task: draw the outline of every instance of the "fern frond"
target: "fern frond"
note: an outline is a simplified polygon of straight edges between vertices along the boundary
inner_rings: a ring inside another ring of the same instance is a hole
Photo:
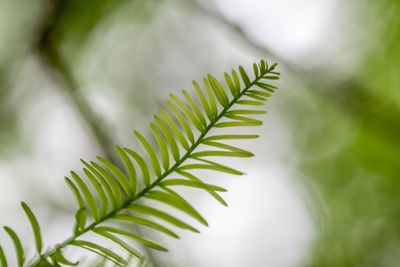
[[[159,115],[154,115],[155,122],[150,124],[150,129],[157,143],[155,147],[139,132],[133,131],[144,151],[145,155],[129,148],[115,147],[124,165],[123,169],[101,157],[97,157],[97,162],[80,160],[84,166],[81,172],[71,172],[71,178],[64,178],[77,201],[77,209],[72,237],[42,254],[42,239],[38,222],[29,207],[24,203],[22,204],[30,222],[35,236],[37,251],[39,255],[31,266],[38,266],[42,263],[49,264],[44,266],[78,265],[64,257],[62,250],[68,246],[76,246],[97,254],[118,266],[124,266],[128,263],[123,256],[99,244],[81,239],[85,233],[92,232],[114,243],[142,261],[143,257],[131,244],[119,237],[129,238],[129,241],[167,252],[165,247],[140,235],[131,232],[120,226],[119,222],[142,225],[164,233],[175,238],[179,237],[169,227],[154,221],[154,217],[173,226],[195,232],[200,232],[185,222],[164,211],[139,203],[143,199],[150,199],[170,206],[187,214],[204,225],[209,225],[201,214],[186,200],[171,188],[180,186],[199,189],[208,193],[223,205],[227,205],[219,194],[227,190],[219,186],[206,183],[191,172],[202,169],[242,176],[242,172],[208,159],[214,157],[251,157],[255,155],[244,149],[223,143],[227,140],[258,138],[258,135],[234,133],[236,127],[253,126],[261,125],[262,121],[253,117],[267,112],[256,108],[265,103],[277,87],[265,81],[279,79],[279,73],[273,71],[276,64],[269,67],[263,59],[257,64],[253,63],[253,72],[254,78],[250,78],[243,67],[239,66],[238,73],[233,69],[230,74],[224,73],[227,89],[214,77],[209,74],[203,79],[204,89],[196,82],[192,81],[197,97],[192,96],[185,90],[181,91],[183,98],[172,94],[167,102],[167,109],[159,109]],[[24,264],[25,258],[21,242],[15,233],[11,228],[5,227],[15,246],[20,267]],[[233,131],[229,133],[209,136],[209,132],[215,128],[222,128]],[[0,261],[3,266],[7,266],[7,260],[0,246]]]

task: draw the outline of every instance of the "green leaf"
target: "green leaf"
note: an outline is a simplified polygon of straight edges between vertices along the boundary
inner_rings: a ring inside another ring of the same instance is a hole
[[[258,78],[259,74],[259,70],[257,64],[255,63],[253,63],[253,69],[255,77]]]
[[[236,127],[253,126],[258,126],[262,125],[262,123],[256,122],[238,121],[235,121],[231,122],[224,122],[218,123],[214,126],[218,128],[231,127]]]
[[[256,82],[255,84],[262,89],[266,90],[272,93],[276,91],[273,90],[278,89],[277,87],[266,83],[260,82]]]
[[[242,66],[239,66],[239,71],[241,75],[243,81],[246,87],[250,87],[251,85],[251,83],[247,74]]]
[[[243,116],[228,114],[226,114],[225,117],[226,117],[233,120],[242,121],[250,123],[254,123],[254,125],[262,125],[263,123],[262,121],[250,118]]]
[[[134,132],[134,133],[139,140],[140,141],[147,152],[149,156],[152,163],[154,172],[156,176],[160,176],[161,175],[161,171],[159,163],[156,155],[153,149],[147,141],[139,132],[135,131]]]
[[[87,186],[84,182],[80,177],[81,176],[77,175],[74,171],[71,171],[71,175],[82,191],[83,195],[84,195],[86,200],[89,207],[89,209],[92,215],[96,221],[100,219],[100,217],[96,202],[94,197]]]
[[[265,60],[261,60],[260,63],[260,70],[263,75],[267,70],[268,68],[266,61],[265,63]]]
[[[168,106],[180,123],[185,131],[187,136],[191,143],[194,143],[194,135],[192,130],[189,124],[183,115],[173,103],[168,100],[167,103]]]
[[[248,153],[252,154],[252,153],[243,149],[230,145],[225,144],[218,142],[210,141],[210,139],[206,140],[203,140],[202,144],[206,145],[220,148],[229,150],[235,152],[239,152]]]
[[[225,113],[227,115],[251,115],[266,114],[267,112],[263,110],[231,110]]]
[[[31,224],[35,239],[37,251],[38,251],[39,255],[41,254],[42,246],[42,238],[39,224],[34,214],[30,208],[26,203],[22,202],[21,203],[22,207],[24,210]]]
[[[2,267],[8,267],[8,264],[3,250],[1,246],[0,247],[0,262]]]
[[[267,101],[267,99],[261,96],[257,95],[256,94],[247,92],[246,95],[248,97],[252,98],[256,100],[263,101],[263,102]]]
[[[218,112],[217,106],[216,103],[212,90],[208,81],[205,77],[203,80],[204,84],[207,94],[209,101],[210,110],[212,114],[213,119],[214,118],[217,116]]]
[[[24,251],[20,240],[16,233],[10,228],[6,226],[4,226],[4,230],[5,230],[12,240],[16,251],[18,263],[19,266],[22,267],[25,261]]]
[[[118,184],[115,180],[108,172],[108,171],[96,163],[92,161],[90,163],[91,165],[83,161],[82,161],[88,169],[92,171],[92,172],[98,179],[101,182],[108,193],[113,205],[114,209],[117,208],[122,205],[123,200],[122,198],[122,194]]]
[[[177,171],[178,174],[193,181],[202,183],[202,181],[198,178],[192,174],[184,171]],[[209,189],[206,189],[207,192],[223,205],[226,206],[228,206],[224,199],[220,196],[214,191]]]
[[[100,199],[102,208],[101,211],[101,215],[105,215],[107,213],[108,209],[108,200],[105,192],[100,183],[96,178],[88,169],[84,168],[83,170],[86,175],[89,179],[93,185]]]
[[[96,229],[106,231],[112,233],[129,237],[147,246],[161,251],[168,251],[166,248],[152,241],[150,241],[141,237],[125,231],[118,229],[110,227],[105,226],[103,227],[96,227]]]
[[[85,208],[85,204],[83,199],[78,189],[72,181],[67,177],[65,177],[65,180],[68,185],[73,193],[75,197],[78,204],[79,208]]]
[[[267,98],[272,96],[271,94],[263,91],[257,90],[250,90],[247,92],[254,94],[264,97],[266,97]]]
[[[126,261],[121,257],[112,251],[108,249],[94,243],[88,241],[78,240],[74,240],[70,242],[70,245],[72,245],[80,247],[93,252],[113,262],[119,266],[126,266]]]
[[[170,96],[172,100],[187,117],[200,132],[202,132],[204,128],[203,124],[199,121],[199,120],[185,104],[176,96],[172,94],[170,94]]]
[[[237,175],[241,175],[244,174],[240,172],[225,166],[214,165],[206,164],[187,164],[189,165],[185,165],[179,168],[179,170],[185,170],[202,169],[218,171],[233,174]]]
[[[128,207],[128,210],[132,212],[144,214],[156,217],[168,222],[176,226],[181,228],[190,230],[194,232],[199,232],[199,231],[191,226],[180,220],[162,211],[155,209],[154,208],[139,204],[133,204]]]
[[[232,76],[235,86],[237,96],[240,93],[241,87],[239,78],[235,70],[232,70]]]
[[[164,169],[164,170],[168,170],[169,166],[169,155],[168,148],[166,142],[162,136],[162,135],[156,126],[152,123],[151,122],[150,126],[153,133],[159,145],[161,153],[161,157]]]
[[[203,182],[194,181],[182,179],[169,179],[161,182],[160,185],[165,186],[185,186],[199,188],[207,190],[211,190],[215,191],[226,192],[227,190],[221,187],[213,185],[203,183]]]
[[[134,166],[132,161],[130,160],[128,155],[126,153],[120,146],[116,146],[117,151],[122,159],[124,163],[128,174],[129,182],[132,193],[132,195],[135,195],[136,193],[137,181],[137,175],[136,170]]]
[[[230,153],[234,153],[233,154],[232,156],[241,157],[250,157],[254,156],[254,154],[250,152],[237,147],[221,143],[212,141],[209,141],[213,139],[208,139],[201,142],[205,145],[212,146],[220,148],[229,150]],[[191,155],[192,158],[198,158],[197,153],[193,153],[195,154]],[[232,137],[239,138],[243,138],[243,136],[234,136]],[[217,139],[219,138],[215,139],[213,140],[219,140]],[[252,137],[254,136],[249,136]],[[197,152],[200,153],[202,152]]]
[[[208,222],[198,213],[196,209],[195,209],[181,196],[177,193],[171,189],[163,186],[160,186],[161,188],[169,194],[171,198],[175,199],[182,205],[187,209],[193,211],[197,218],[196,218],[199,222],[208,227]]]
[[[264,76],[261,78],[273,80],[277,80],[281,78],[278,76]]]
[[[144,181],[145,186],[149,186],[151,182],[150,179],[150,174],[148,169],[147,164],[145,161],[139,154],[132,150],[128,148],[124,148],[125,151],[131,156],[135,159],[142,171],[143,183]]]
[[[205,127],[207,124],[206,120],[202,112],[199,108],[195,103],[194,101],[190,96],[185,90],[182,90],[182,93],[185,99],[189,105],[192,110],[193,110],[197,117],[203,125]]]
[[[270,67],[269,72],[270,72],[276,68],[277,64],[278,63],[275,63]]]
[[[255,155],[253,153],[243,152],[224,151],[213,150],[211,151],[202,151],[191,154],[190,158],[191,156],[192,158],[207,157],[212,156],[227,157],[251,157]]]
[[[197,160],[208,163],[209,164],[196,164],[198,163],[184,165],[177,170],[184,170],[201,169],[205,169],[218,171],[232,174],[237,175],[242,175],[243,173],[231,168],[217,163],[202,159],[198,158],[196,158]]]
[[[61,249],[57,249],[51,256],[51,257],[55,262],[70,266],[77,266],[79,263],[79,261],[78,261],[74,263],[66,259],[63,255]]]
[[[113,219],[114,219],[122,221],[126,221],[131,222],[136,224],[140,224],[163,232],[168,235],[175,238],[179,238],[179,236],[174,233],[174,232],[163,226],[159,224],[145,218],[139,217],[133,215],[123,214],[118,214],[113,217]]]
[[[83,230],[84,230],[86,223],[86,210],[85,208],[81,208],[76,212],[75,217],[74,235],[75,237]]]
[[[208,79],[211,86],[219,102],[223,107],[227,107],[229,104],[229,100],[227,95],[224,89],[218,81],[214,77],[209,74],[208,75]]]
[[[231,93],[233,97],[237,97],[238,96],[238,92],[236,90],[232,80],[228,73],[225,72],[224,75],[225,80]]]
[[[175,161],[179,161],[180,157],[180,152],[176,142],[175,139],[171,133],[170,129],[167,126],[162,119],[155,115],[154,116],[154,117],[157,123],[160,127],[170,146],[173,157]]]
[[[241,100],[237,101],[237,104],[244,105],[264,105],[264,103],[263,102],[248,100]]]
[[[178,139],[181,144],[185,150],[187,150],[189,149],[189,145],[185,137],[181,131],[178,126],[166,111],[162,109],[159,110],[159,111],[162,117],[174,134]]]
[[[182,198],[177,195],[176,193],[174,194],[169,191],[167,193],[162,191],[156,190],[155,190],[148,192],[145,196],[146,198],[153,199],[171,206],[176,208],[186,213],[194,218],[200,222],[204,225],[208,226],[208,224],[206,220],[188,203]]]
[[[197,82],[193,80],[192,82],[198,96],[205,112],[210,121],[213,120],[214,117],[210,107],[208,103],[202,90]]]
[[[233,139],[254,139],[259,138],[259,135],[217,135],[215,136],[210,136],[204,139],[202,143],[204,143],[206,141],[220,140]]]
[[[261,84],[262,83],[256,83],[260,88],[269,92],[274,93],[275,91],[276,90],[271,87],[268,87],[263,85],[262,87]]]
[[[133,255],[138,258],[141,259],[144,257],[137,251],[129,245],[119,238],[110,233],[104,229],[100,228],[96,228],[92,230],[92,231],[108,239],[109,239],[119,245],[126,250],[132,255]]]
[[[128,196],[132,196],[133,192],[132,193],[132,189],[127,177],[122,172],[121,170],[112,163],[109,161],[99,156],[96,156],[97,160],[102,163],[105,167],[109,169],[109,170],[113,175],[119,183],[125,192]]]

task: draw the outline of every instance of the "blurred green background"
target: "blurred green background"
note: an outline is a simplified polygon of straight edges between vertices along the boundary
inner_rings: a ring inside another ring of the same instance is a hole
[[[400,2],[396,0],[367,1],[319,0],[294,1],[242,0],[85,0],[32,1],[24,0],[2,0],[0,7],[0,225],[12,224],[25,239],[32,239],[19,207],[20,200],[28,201],[42,219],[49,244],[59,242],[68,236],[72,220],[73,204],[62,178],[71,169],[79,169],[79,158],[93,158],[98,154],[115,157],[112,147],[116,144],[136,146],[131,131],[138,128],[145,133],[153,113],[163,106],[168,94],[190,86],[192,79],[200,80],[208,71],[221,79],[224,72],[240,64],[250,68],[252,62],[264,58],[270,62],[277,61],[282,75],[279,92],[271,99],[259,143],[248,144],[256,153],[256,158],[241,166],[248,176],[240,180],[224,179],[231,192],[226,195],[230,205],[227,211],[197,195],[190,196],[212,223],[201,235],[189,235],[178,241],[163,240],[173,246],[169,255],[153,254],[154,260],[161,266],[384,266],[400,266],[400,87]],[[11,243],[5,249],[12,255]],[[0,240],[6,240],[4,233],[0,233]]]

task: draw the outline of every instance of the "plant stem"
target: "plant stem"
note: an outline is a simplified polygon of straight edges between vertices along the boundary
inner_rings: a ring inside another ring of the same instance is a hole
[[[194,151],[202,142],[207,134],[214,126],[226,113],[247,91],[266,74],[270,71],[266,70],[266,72],[261,74],[252,82],[239,93],[238,96],[234,97],[226,107],[213,119],[208,125],[180,160],[175,163],[172,167],[167,170],[148,186],[141,190],[139,193],[132,197],[127,199],[119,208],[110,212],[98,220],[89,225],[85,228],[78,234],[76,236],[72,237],[57,245],[50,251],[41,256],[46,258],[54,254],[57,250],[65,247],[82,235],[94,229],[98,225],[110,219],[120,212],[128,207],[135,201],[142,197],[151,190],[157,186],[164,179],[170,174],[174,172],[179,168],[182,163],[186,161]]]

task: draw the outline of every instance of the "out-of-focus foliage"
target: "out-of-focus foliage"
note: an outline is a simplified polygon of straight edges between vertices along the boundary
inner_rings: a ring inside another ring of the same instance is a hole
[[[363,36],[358,48],[362,52],[357,65],[351,73],[346,73],[347,78],[332,79],[308,89],[309,94],[303,103],[297,102],[298,113],[293,113],[289,115],[296,126],[293,130],[296,134],[297,145],[301,168],[308,184],[314,184],[319,197],[314,199],[317,207],[315,211],[319,237],[311,253],[312,257],[306,266],[395,266],[399,260],[400,230],[400,179],[400,59],[400,42],[399,19],[400,5],[398,1],[353,1],[354,21],[361,27]],[[342,70],[330,70],[333,77]],[[316,69],[314,75],[319,76]]]
[[[15,1],[1,1],[0,4],[0,148],[0,157],[4,154],[10,155],[12,144],[16,144],[21,136],[18,126],[22,123],[19,119],[19,114],[20,110],[18,106],[19,94],[12,91],[15,81],[12,77],[18,74],[18,70],[21,66],[21,62],[26,52],[30,46],[30,40],[35,37],[34,30],[35,23],[30,23],[36,20],[40,12],[39,7],[30,1],[19,0]],[[30,12],[20,12],[22,6]]]

